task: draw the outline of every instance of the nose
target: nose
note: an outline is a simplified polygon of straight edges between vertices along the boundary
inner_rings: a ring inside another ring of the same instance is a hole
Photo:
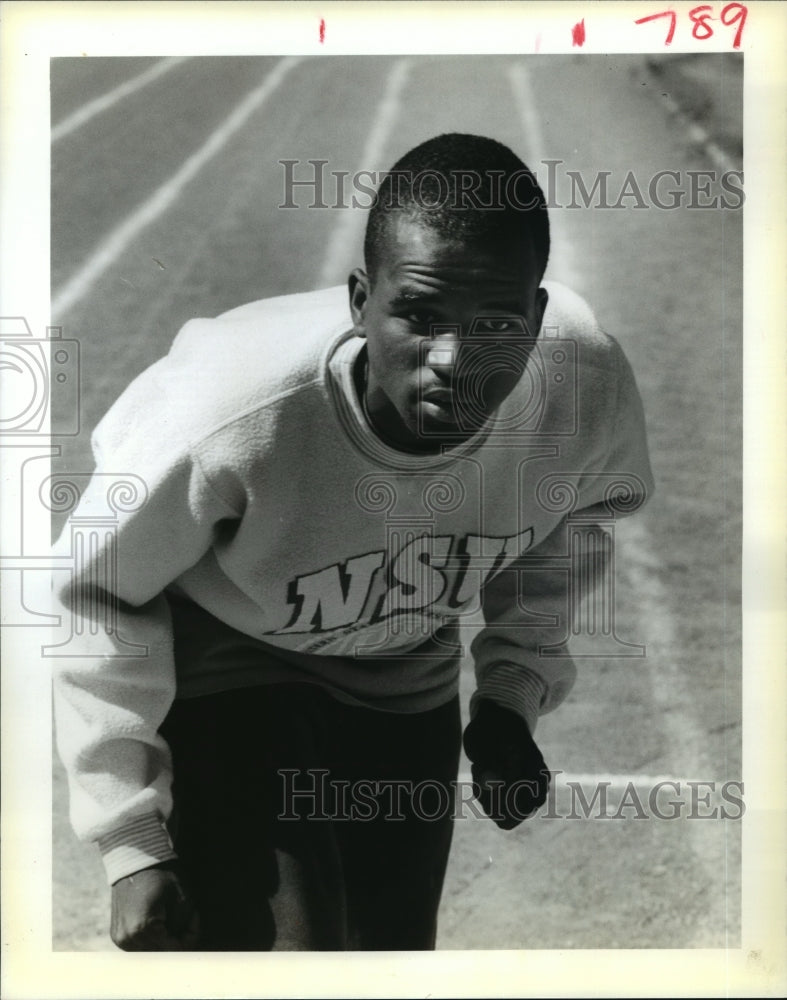
[[[431,369],[443,380],[448,381],[452,378],[458,359],[461,330],[457,325],[435,332],[426,345],[425,363]]]

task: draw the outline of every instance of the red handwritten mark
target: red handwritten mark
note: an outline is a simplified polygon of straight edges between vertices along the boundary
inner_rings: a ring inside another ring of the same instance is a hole
[[[738,3],[730,3],[721,10],[720,19],[725,26],[729,26],[739,21],[739,27],[736,33],[733,43],[733,48],[737,50],[740,46],[743,29],[748,11],[745,5]]]
[[[324,43],[325,37],[325,20],[321,18],[319,25],[319,40],[321,44]]]
[[[535,53],[539,53],[540,51],[542,36],[543,35],[539,32],[536,36],[534,48]]]
[[[710,39],[714,33],[711,23],[715,18],[713,13],[714,9],[711,4],[702,4],[693,8],[687,13],[692,25],[691,38],[702,41]],[[728,4],[721,10],[720,17],[721,23],[729,27],[737,23],[738,27],[731,46],[735,49],[739,49],[748,11],[744,4],[734,2]],[[670,19],[670,26],[664,44],[670,45],[674,37],[677,19],[676,11],[669,10],[637,19],[634,23],[641,24],[665,17]]]
[[[634,21],[635,24],[643,24],[662,17],[669,17],[671,20],[669,29],[665,41],[664,45],[670,45],[674,36],[677,18],[676,13],[672,10],[668,10],[660,13],[643,17]]]
[[[572,27],[572,46],[577,46],[581,47],[585,41],[585,31],[584,18],[582,20]]]
[[[711,26],[708,22],[712,15],[706,12],[712,12],[713,9],[711,5],[706,4],[693,8],[689,13],[689,17],[693,23],[692,37],[699,40],[705,40],[713,36],[713,30]]]

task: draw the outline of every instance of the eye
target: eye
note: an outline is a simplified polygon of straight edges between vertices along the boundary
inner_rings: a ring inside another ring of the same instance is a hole
[[[405,315],[406,321],[411,325],[418,328],[424,328],[428,329],[429,326],[438,322],[438,317],[427,310],[413,310]]]
[[[483,333],[495,333],[510,332],[519,326],[510,320],[501,319],[499,320],[485,320],[478,323],[476,327],[477,331]]]

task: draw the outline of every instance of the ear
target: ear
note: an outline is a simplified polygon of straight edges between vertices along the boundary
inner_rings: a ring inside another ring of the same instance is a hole
[[[540,332],[549,297],[546,288],[540,287],[536,290],[535,299],[536,337]]]
[[[370,294],[370,282],[366,273],[361,268],[355,268],[348,277],[349,302],[351,314],[356,333],[360,336],[365,336],[365,314]]]

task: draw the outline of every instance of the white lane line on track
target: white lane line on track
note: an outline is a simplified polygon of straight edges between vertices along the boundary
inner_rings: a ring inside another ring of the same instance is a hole
[[[528,150],[529,166],[534,173],[539,174],[539,168],[546,158],[547,151],[540,120],[536,110],[537,105],[532,87],[529,73],[524,64],[515,62],[509,67],[508,77],[516,108],[522,127]],[[574,290],[582,287],[574,263],[574,248],[567,235],[560,212],[553,209],[549,215],[551,242],[549,273],[557,280],[564,283]]]
[[[360,158],[360,169],[376,170],[380,161],[384,147],[400,108],[402,92],[409,76],[410,64],[409,59],[400,59],[393,66],[388,76],[385,89],[376,112],[374,126],[369,135]],[[354,262],[352,256],[354,245],[365,225],[369,213],[366,209],[349,207],[340,210],[341,216],[331,235],[323,260],[318,287],[330,286],[344,281]]]
[[[98,115],[109,109],[123,99],[141,89],[187,60],[186,57],[168,57],[157,61],[153,66],[102,95],[83,105],[51,129],[51,143],[53,144],[74,131]]]
[[[662,95],[661,100],[669,115],[674,118],[682,125],[693,144],[701,148],[708,155],[715,167],[723,173],[736,172],[736,166],[732,159],[712,140],[708,132],[701,126],[689,119],[677,102],[667,95]]]
[[[669,596],[658,574],[659,563],[642,517],[636,515],[616,525],[616,540],[618,545],[625,546],[625,555],[620,557],[627,576],[626,584],[637,596],[641,612],[641,633],[650,637],[647,646],[648,677],[668,753],[684,767],[697,773],[717,771],[720,762],[713,760],[706,748],[698,718],[691,707],[693,703],[688,681],[678,660],[679,639],[670,610]],[[687,830],[686,844],[696,860],[698,885],[718,887],[722,878],[726,893],[730,885],[726,875],[729,859],[728,832],[726,825],[692,824]]]
[[[643,517],[637,514],[616,524],[616,545],[622,550],[619,560],[625,574],[625,586],[637,595],[642,620],[638,628],[643,636],[647,636],[646,659],[648,674],[657,707],[661,710],[662,723],[672,759],[698,773],[712,768],[715,762],[705,750],[698,721],[689,707],[692,703],[686,676],[678,663],[679,640],[670,609],[669,597],[659,577],[659,561],[655,554]]]
[[[212,158],[216,156],[247,121],[281,85],[287,75],[303,59],[291,56],[281,60],[266,77],[260,85],[246,95],[200,148],[186,160],[177,172],[140,205],[102,241],[78,271],[54,294],[51,305],[51,314],[60,318],[90,292],[95,281],[115,262],[136,236],[174,203],[185,187]]]

